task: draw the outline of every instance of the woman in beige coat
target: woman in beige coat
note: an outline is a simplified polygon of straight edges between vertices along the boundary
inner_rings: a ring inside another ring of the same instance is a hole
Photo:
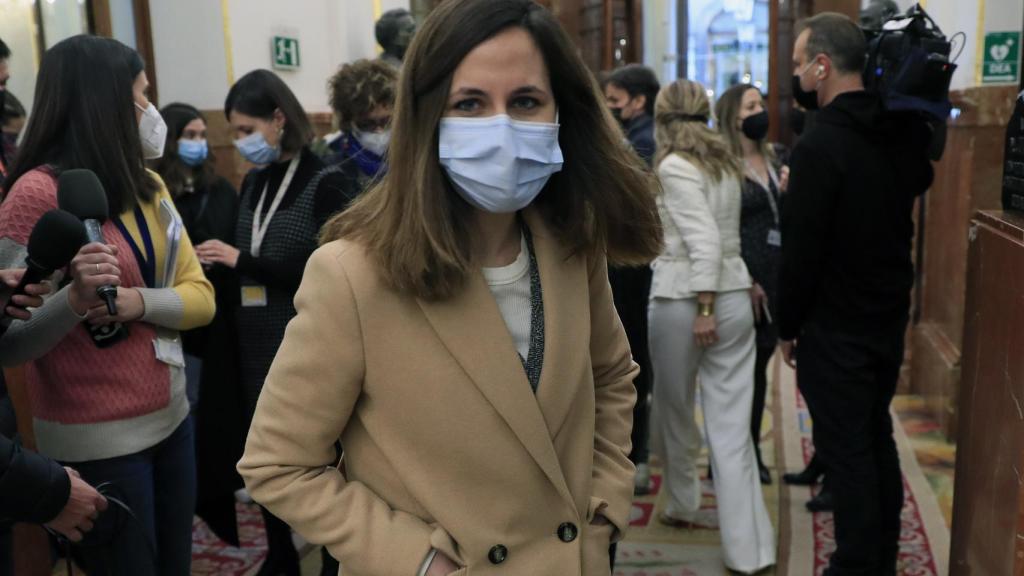
[[[313,542],[326,545],[346,576],[414,576],[421,574],[609,575],[608,547],[628,526],[634,469],[628,459],[636,367],[610,298],[605,260],[636,264],[653,258],[662,245],[651,183],[641,166],[622,146],[589,72],[551,14],[530,0],[452,0],[435,9],[413,41],[400,82],[387,177],[323,230],[324,246],[312,256],[296,299],[297,311],[263,389],[239,468],[253,497]],[[337,466],[334,442],[340,439],[346,453]]]

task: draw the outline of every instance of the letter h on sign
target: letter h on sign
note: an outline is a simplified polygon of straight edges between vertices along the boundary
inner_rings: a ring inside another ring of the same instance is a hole
[[[294,70],[299,68],[300,64],[299,43],[298,39],[285,37],[275,36],[272,40],[272,53],[273,69]]]

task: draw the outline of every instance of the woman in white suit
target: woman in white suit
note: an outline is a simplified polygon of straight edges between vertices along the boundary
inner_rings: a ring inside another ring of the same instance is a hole
[[[660,91],[655,110],[657,152],[656,163],[663,190],[657,201],[665,233],[665,251],[655,259],[649,311],[650,349],[654,380],[653,448],[663,457],[668,504],[660,519],[665,524],[680,527],[694,525],[701,500],[700,480],[696,465],[702,439],[694,418],[696,382],[700,381],[705,431],[710,448],[725,564],[729,569],[751,574],[775,563],[775,535],[763,501],[753,445],[749,435],[755,353],[755,332],[750,296],[751,279],[740,253],[741,172],[737,161],[718,134],[708,127],[710,104],[703,85],[681,79]]]

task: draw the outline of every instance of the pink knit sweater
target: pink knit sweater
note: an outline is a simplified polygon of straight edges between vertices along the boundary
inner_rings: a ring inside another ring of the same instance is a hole
[[[169,367],[155,358],[153,342],[157,332],[151,324],[136,321],[130,325],[130,337],[110,348],[100,349],[95,346],[84,326],[76,326],[45,356],[27,365],[26,376],[35,418],[66,424],[82,424],[121,420],[150,413],[166,407],[169,402]],[[47,211],[57,207],[57,180],[50,172],[41,169],[27,173],[19,179],[0,206],[0,236],[24,246],[36,221]],[[102,226],[106,242],[117,247],[123,287],[145,287],[144,282],[131,248],[111,220]]]

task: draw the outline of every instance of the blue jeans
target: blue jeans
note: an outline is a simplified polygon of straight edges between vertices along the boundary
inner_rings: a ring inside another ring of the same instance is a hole
[[[95,527],[75,549],[76,555],[90,576],[190,576],[192,525],[196,502],[196,476],[193,423],[190,415],[167,439],[139,453],[103,460],[71,464],[87,482],[100,490],[109,500],[116,498],[128,506],[134,517],[112,501],[96,522]]]

